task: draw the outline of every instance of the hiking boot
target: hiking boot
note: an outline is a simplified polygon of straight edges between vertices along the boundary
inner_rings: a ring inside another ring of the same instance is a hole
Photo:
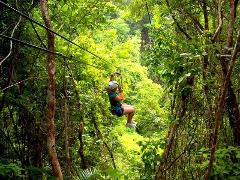
[[[135,125],[132,121],[131,123],[126,123],[126,127],[132,128],[136,128],[136,123]]]

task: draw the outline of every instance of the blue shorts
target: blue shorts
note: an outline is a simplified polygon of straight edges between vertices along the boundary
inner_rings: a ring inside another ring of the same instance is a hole
[[[113,115],[118,115],[116,116],[121,117],[123,114],[124,110],[121,106],[118,106],[114,107],[111,111]]]

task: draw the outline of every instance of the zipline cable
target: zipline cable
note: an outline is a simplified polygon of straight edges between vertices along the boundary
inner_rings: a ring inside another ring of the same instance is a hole
[[[36,35],[43,48],[47,49],[47,47],[42,40],[34,25],[32,21],[30,21],[32,28],[33,28]]]
[[[101,60],[106,60],[104,59],[103,58],[88,50],[75,43],[69,39],[54,31],[50,29],[44,25],[43,25],[30,17],[27,15],[14,8],[9,5],[5,3],[0,0],[0,4],[4,5],[4,6],[13,11],[24,17],[29,20],[29,21],[34,23],[53,33],[58,36],[72,44],[87,52],[100,59]],[[99,68],[93,65],[87,64],[89,63],[83,63],[85,64],[89,66],[95,67],[95,68],[99,69]],[[111,65],[117,69],[119,68],[118,66],[111,64]],[[65,56],[60,53],[56,54],[59,55],[63,57]],[[32,45],[33,48],[33,46],[37,47],[34,45]],[[44,49],[40,49],[43,50],[44,52]],[[70,59],[69,57],[66,58]],[[46,48],[45,50],[47,50]],[[51,53],[53,53],[52,51]],[[82,63],[84,62],[80,62]]]
[[[69,39],[54,31],[45,26],[33,19],[21,12],[5,3],[1,1],[0,2],[0,3],[9,9],[19,14],[30,21],[33,22],[38,25],[49,31],[65,40],[74,45],[87,52],[98,58],[102,60],[104,60],[104,59],[92,52],[86,49],[75,43]]]
[[[21,44],[26,45],[30,47],[38,49],[46,52],[54,54],[59,56],[66,57],[62,54],[57,52],[53,52],[47,49],[45,49],[41,47],[31,44],[27,42],[22,41],[18,39],[12,38],[14,37],[7,36],[3,34],[0,34],[0,37],[10,40],[14,41]]]
[[[31,44],[27,42],[22,41],[8,36],[1,34],[0,33],[0,37],[10,40],[11,40],[18,43],[31,47],[37,49],[41,50],[45,52],[51,53],[62,57],[65,58],[70,59],[74,59],[71,57],[69,57],[61,53],[57,52],[50,51],[47,49]],[[89,66],[96,68],[96,69],[105,70],[104,67],[98,66],[97,66],[83,62],[79,62],[78,60],[78,62],[86,65]]]

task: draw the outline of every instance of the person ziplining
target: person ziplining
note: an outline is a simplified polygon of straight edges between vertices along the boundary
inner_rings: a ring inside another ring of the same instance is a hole
[[[111,107],[111,112],[112,114],[117,116],[120,117],[123,115],[127,115],[127,120],[126,127],[135,128],[137,123],[134,120],[133,122],[133,118],[135,111],[134,107],[132,105],[122,104],[121,101],[124,100],[124,94],[121,85],[116,81],[114,81],[114,76],[116,75],[121,77],[121,74],[117,72],[110,74],[110,80],[106,89],[108,93],[110,103]]]

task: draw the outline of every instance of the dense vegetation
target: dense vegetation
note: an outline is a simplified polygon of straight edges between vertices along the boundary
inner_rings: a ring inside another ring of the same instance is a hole
[[[240,144],[239,79],[240,21],[238,0],[145,0],[117,0],[113,1],[101,0],[39,0],[0,0],[0,75],[0,179],[169,179],[240,179]],[[108,96],[105,90],[110,74],[116,71],[121,72],[123,76],[124,103],[135,105],[136,113],[134,118],[138,123],[136,129],[125,128],[126,117],[117,117],[110,114]]]

